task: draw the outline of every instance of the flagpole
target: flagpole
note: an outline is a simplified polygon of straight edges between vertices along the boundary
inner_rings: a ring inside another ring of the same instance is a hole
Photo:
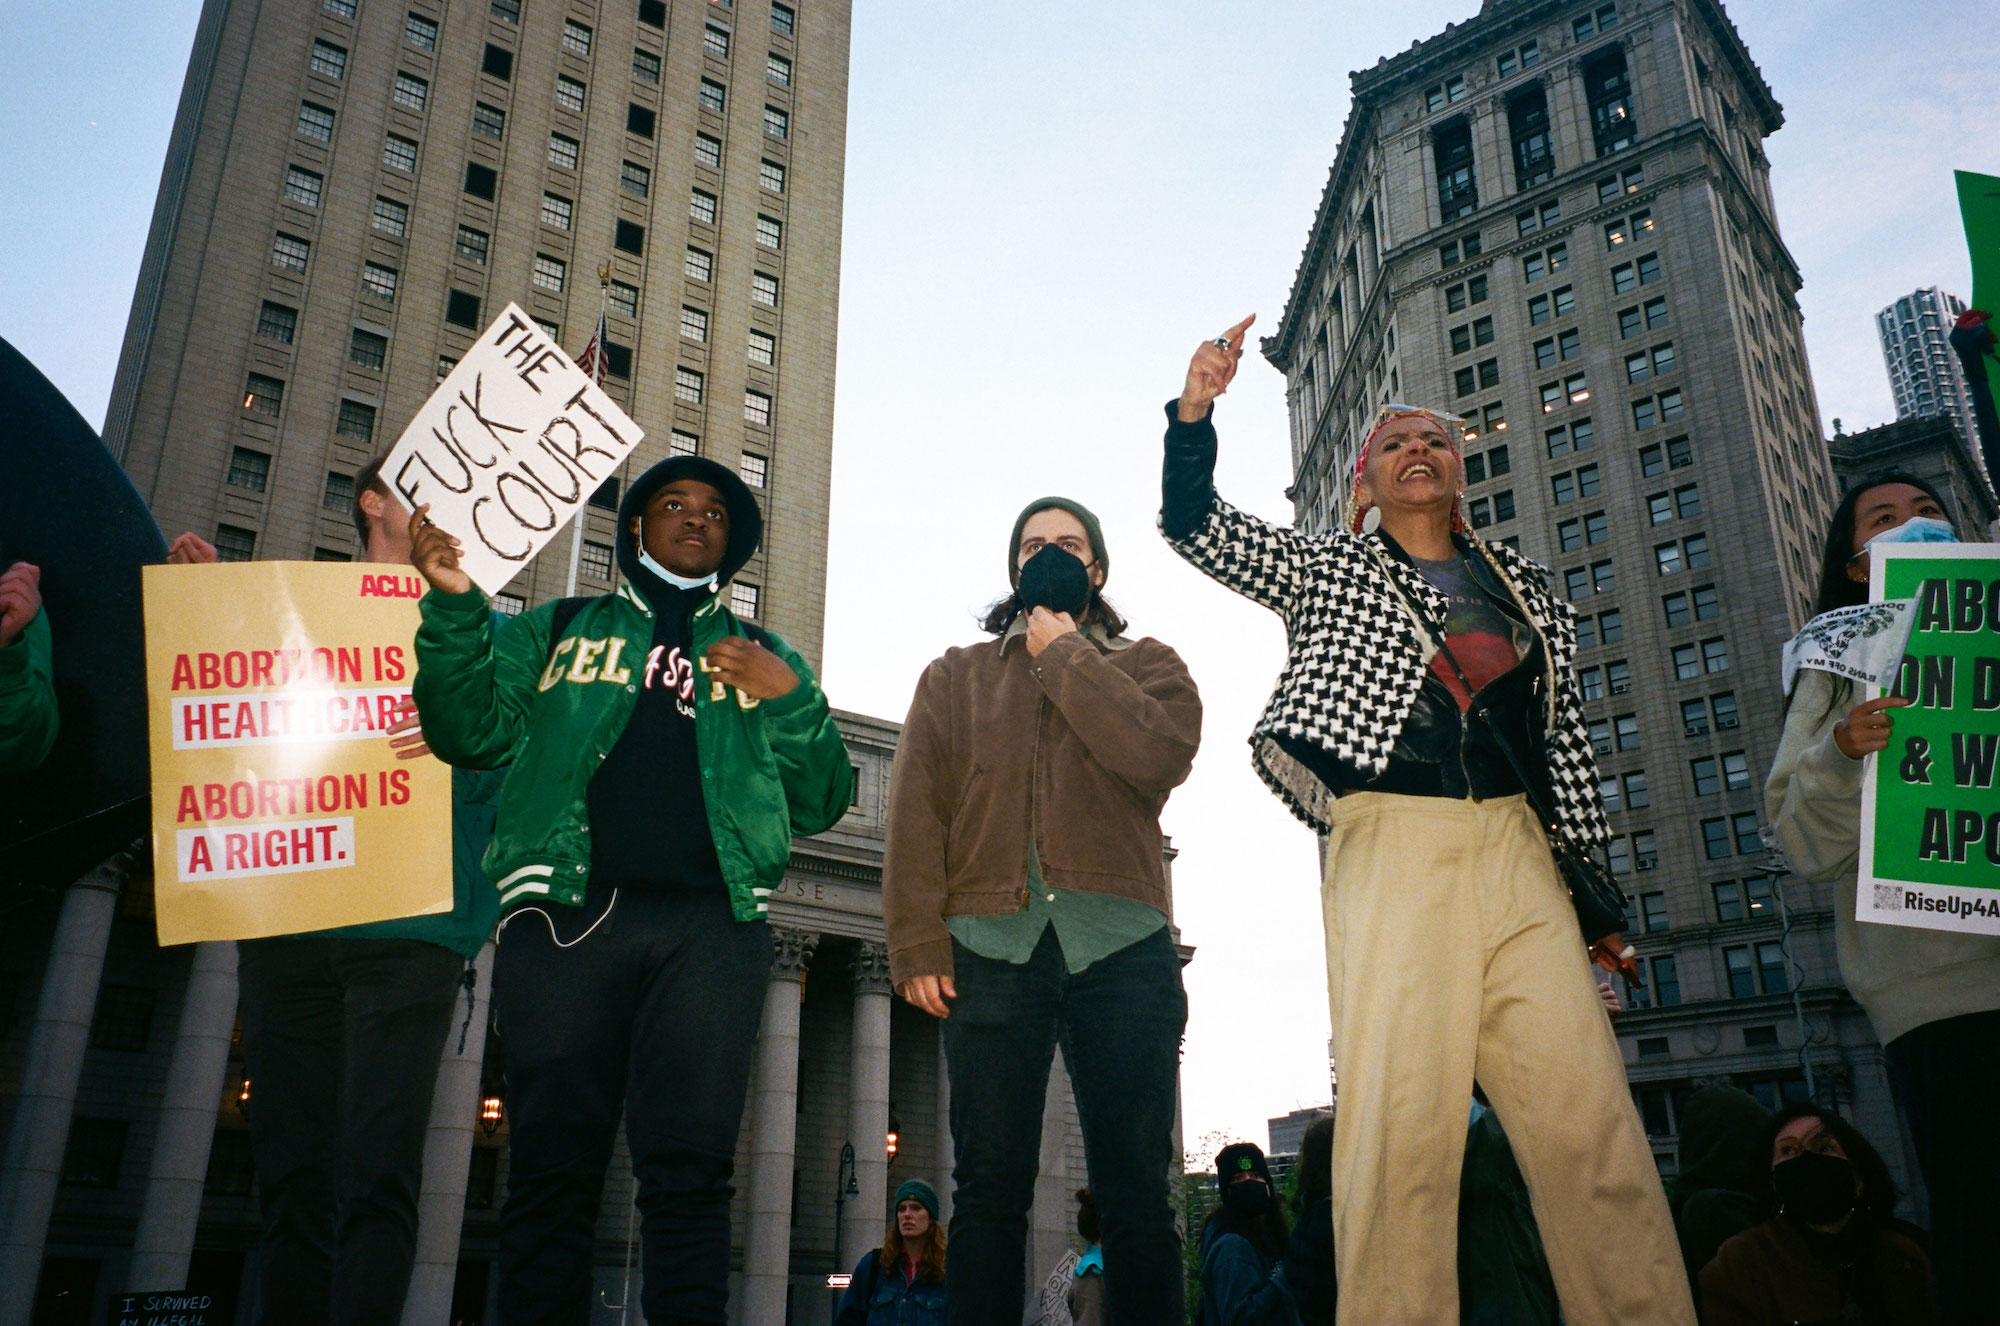
[[[608,307],[609,263],[603,261],[598,268],[600,280],[600,317],[595,334],[597,344],[592,369],[593,380],[601,382],[605,353],[603,338]],[[574,521],[570,558],[566,582],[565,597],[576,596],[585,513],[588,508],[587,501],[585,507],[579,510]]]

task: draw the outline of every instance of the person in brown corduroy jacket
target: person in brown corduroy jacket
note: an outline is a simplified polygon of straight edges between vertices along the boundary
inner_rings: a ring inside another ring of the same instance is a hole
[[[1179,655],[1158,640],[1126,638],[1123,621],[1101,596],[1109,559],[1095,516],[1068,498],[1032,502],[1016,521],[1007,552],[1012,589],[983,623],[997,639],[949,650],[926,669],[911,704],[893,771],[882,891],[892,977],[904,999],[943,1021],[956,1163],[948,1286],[956,1326],[1022,1320],[1026,1216],[1033,1199],[1046,1083],[1057,1043],[1073,1086],[1092,1187],[1104,1216],[1105,1291],[1113,1319],[1162,1323],[1181,1319],[1183,1270],[1167,1180],[1173,1145],[1174,1100],[1186,1000],[1169,925],[1160,813],[1170,792],[1188,776],[1200,736],[1200,698]]]

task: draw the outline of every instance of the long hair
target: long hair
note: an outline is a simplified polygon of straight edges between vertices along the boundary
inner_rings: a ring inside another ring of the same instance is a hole
[[[1301,1215],[1314,1201],[1332,1197],[1332,1142],[1334,1130],[1334,1117],[1326,1116],[1314,1121],[1304,1132],[1297,1157],[1295,1172],[1297,1184],[1293,1204],[1295,1217]]]
[[[1888,484],[1906,484],[1922,491],[1944,508],[1943,498],[1931,483],[1919,477],[1886,470],[1866,477],[1851,486],[1831,514],[1823,542],[1817,593],[1810,615],[1814,617],[1839,608],[1866,603],[1869,591],[1865,583],[1848,578],[1847,571],[1856,554],[1854,543],[1856,513],[1859,501],[1869,490]],[[1820,716],[1820,722],[1841,706],[1844,692],[1836,687],[1828,712]],[[1791,692],[1786,695],[1784,708],[1787,715],[1798,685],[1796,678]]]
[[[1108,636],[1120,636],[1127,629],[1128,623],[1102,595],[1099,588],[1093,584],[1089,603],[1078,621],[1079,628],[1094,621],[1100,623]],[[1010,593],[989,605],[980,621],[981,628],[988,633],[997,636],[1003,635],[1025,609],[1017,593]]]
[[[1877,1150],[1855,1126],[1830,1109],[1805,1100],[1778,1111],[1763,1130],[1761,1156],[1768,1161],[1780,1131],[1799,1118],[1814,1117],[1838,1143],[1860,1179],[1862,1187],[1857,1207],[1878,1221],[1891,1221],[1899,1195],[1888,1167]],[[1766,1219],[1778,1214],[1779,1203],[1767,1167],[1761,1175],[1758,1196],[1760,1210]]]
[[[1888,484],[1905,484],[1918,489],[1948,510],[1940,493],[1930,482],[1917,476],[1890,471],[1870,475],[1849,488],[1831,515],[1823,546],[1817,595],[1812,610],[1813,617],[1843,607],[1857,605],[1867,601],[1867,584],[1850,579],[1846,573],[1855,555],[1854,543],[1856,508],[1861,497],[1869,490]]]
[[[918,1257],[918,1280],[941,1285],[945,1279],[947,1240],[944,1225],[933,1217],[922,1239]],[[879,1262],[884,1272],[893,1271],[903,1259],[903,1242],[897,1218],[892,1214],[884,1244],[878,1254]]]

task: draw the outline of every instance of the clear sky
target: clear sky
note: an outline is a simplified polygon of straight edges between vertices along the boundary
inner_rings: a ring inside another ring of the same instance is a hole
[[[1253,778],[1244,739],[1284,658],[1278,621],[1215,587],[1169,554],[1154,532],[1162,403],[1176,392],[1192,345],[1254,310],[1265,332],[1281,311],[1348,109],[1347,74],[1477,12],[1477,0],[1111,5],[855,0],[825,683],[838,706],[900,719],[921,666],[947,646],[977,638],[972,614],[1002,590],[1006,534],[1025,501],[1059,491],[1098,510],[1111,547],[1110,595],[1140,632],[1166,639],[1186,657],[1207,703],[1204,752],[1165,815],[1177,847],[1176,918],[1195,949],[1184,1083],[1189,1144],[1223,1133],[1263,1142],[1265,1118],[1327,1099],[1324,973],[1313,840]],[[1919,284],[1970,294],[1950,170],[2000,171],[1991,71],[2000,68],[2000,35],[1977,0],[1886,5],[1866,0],[1740,0],[1728,9],[1786,111],[1787,127],[1767,143],[1782,231],[1803,272],[1806,338],[1823,416],[1855,429],[1894,417],[1871,315]],[[0,235],[16,258],[0,267],[0,332],[39,364],[94,424],[102,420],[198,7],[192,0],[102,6],[14,0],[0,47]],[[1283,520],[1289,471],[1280,377],[1253,357],[1221,407],[1220,490],[1240,506]],[[1420,962],[1454,961],[1447,936]]]

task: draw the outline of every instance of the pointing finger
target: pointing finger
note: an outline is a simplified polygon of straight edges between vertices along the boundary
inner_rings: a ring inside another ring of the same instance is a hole
[[[1229,330],[1225,335],[1233,349],[1240,350],[1247,330],[1254,322],[1257,315],[1252,313]]]

